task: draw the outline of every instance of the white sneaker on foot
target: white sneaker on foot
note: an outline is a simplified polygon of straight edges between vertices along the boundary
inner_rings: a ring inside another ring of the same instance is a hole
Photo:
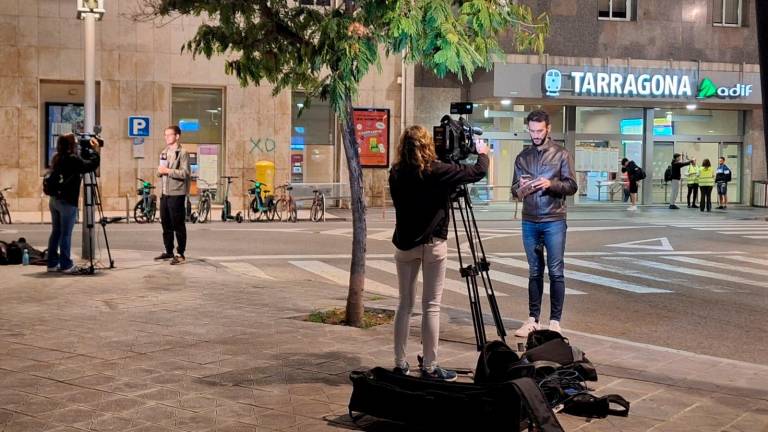
[[[549,325],[549,330],[561,333],[561,328],[559,322],[559,321],[554,320],[550,320]]]
[[[627,208],[628,211],[635,211],[637,210],[637,206],[636,205],[632,205]]]
[[[524,322],[520,328],[515,331],[515,336],[526,338],[530,332],[539,329],[539,325],[536,321],[534,317],[529,317],[527,321]]]

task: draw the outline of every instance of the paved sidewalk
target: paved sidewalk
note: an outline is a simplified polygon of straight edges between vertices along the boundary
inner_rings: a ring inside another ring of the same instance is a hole
[[[0,431],[109,431],[312,431],[357,429],[345,413],[351,389],[347,376],[350,370],[391,364],[391,325],[365,330],[305,322],[299,319],[313,310],[344,305],[345,290],[315,279],[279,281],[249,278],[205,262],[195,260],[174,268],[135,251],[115,250],[118,268],[89,277],[48,276],[42,267],[0,267]],[[601,380],[593,386],[598,394],[618,393],[633,402],[629,418],[612,417],[590,421],[566,415],[558,417],[568,431],[768,431],[768,366],[753,365],[565,331],[574,344],[584,349],[597,367]],[[464,310],[444,310],[440,356],[444,366],[473,367],[476,360],[469,314]],[[401,430],[396,425],[368,420],[361,424],[366,430],[387,431]],[[397,300],[378,296],[367,299],[368,306],[393,308]],[[418,345],[418,320],[412,321],[412,365]],[[517,322],[509,320],[507,327],[511,330]]]

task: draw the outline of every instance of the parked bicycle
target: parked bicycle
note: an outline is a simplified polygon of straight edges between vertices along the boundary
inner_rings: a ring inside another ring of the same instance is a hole
[[[221,217],[222,222],[226,222],[230,220],[234,220],[239,223],[242,223],[244,219],[242,213],[243,212],[238,212],[234,215],[232,215],[231,203],[228,199],[228,195],[230,191],[230,186],[233,181],[232,179],[239,178],[236,176],[222,176],[221,179],[226,179],[226,183],[224,187],[224,206],[222,210]]]
[[[198,200],[197,212],[193,212],[191,216],[192,223],[204,223],[209,221],[212,203],[215,198],[216,189],[213,184],[209,183],[199,177],[197,180],[198,184],[204,185],[204,187],[200,188],[201,194],[199,201]]]
[[[253,196],[247,209],[247,217],[249,221],[254,222],[264,219],[271,221],[276,217],[276,202],[273,195],[269,194],[269,190],[264,187],[264,184],[252,179],[248,180],[253,183],[253,187],[248,190],[249,195]]]
[[[137,193],[141,198],[136,204],[134,208],[134,220],[138,223],[152,223],[155,219],[157,211],[157,196],[151,192],[155,187],[151,183],[140,178],[136,179],[141,183]]]
[[[325,205],[325,197],[322,191],[318,190],[313,190],[313,195],[314,193],[312,204],[310,210],[310,219],[315,222],[319,222],[324,219]]]
[[[280,197],[276,203],[276,215],[279,220],[285,220],[291,222],[297,222],[297,206],[295,201],[291,194],[292,187],[290,183],[286,183],[276,187],[276,191],[280,191]]]
[[[3,193],[11,190],[10,186],[0,190],[0,223],[5,224],[11,224],[12,222],[8,203]]]

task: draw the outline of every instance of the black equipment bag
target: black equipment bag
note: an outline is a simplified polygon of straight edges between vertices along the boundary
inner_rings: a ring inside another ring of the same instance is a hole
[[[377,367],[368,371],[355,371],[350,373],[353,389],[349,405],[350,415],[354,421],[366,415],[433,430],[439,427],[445,427],[451,430],[467,427],[470,431],[487,429],[523,431],[529,423],[521,420],[526,417],[543,432],[559,432],[563,430],[534,381],[528,377],[497,384],[482,384],[435,381],[403,375],[384,368]]]
[[[526,362],[522,362],[517,353],[510,348],[507,344],[500,340],[495,340],[486,343],[482,348],[480,353],[474,375],[474,382],[478,384],[489,383],[500,383],[523,377],[534,378],[535,368],[532,364]]]
[[[567,369],[576,370],[585,381],[597,381],[597,373],[594,366],[580,349],[570,345],[568,339],[556,332],[548,330],[537,330],[529,333],[525,352],[521,357],[535,365],[536,369],[536,376],[540,378],[558,370]]]

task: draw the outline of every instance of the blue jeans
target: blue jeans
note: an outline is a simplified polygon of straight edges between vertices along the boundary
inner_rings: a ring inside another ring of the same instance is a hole
[[[522,238],[529,266],[529,316],[535,318],[538,323],[541,310],[541,306],[544,288],[543,278],[545,265],[544,258],[544,249],[546,249],[546,266],[549,270],[551,311],[550,320],[561,320],[565,291],[564,266],[564,258],[567,224],[565,220],[546,222],[535,222],[523,220],[522,225]]]
[[[77,217],[77,212],[78,208],[60,199],[51,198],[49,202],[49,208],[51,213],[52,229],[48,244],[47,268],[58,267],[63,270],[71,268],[73,263],[70,257],[72,234]]]

